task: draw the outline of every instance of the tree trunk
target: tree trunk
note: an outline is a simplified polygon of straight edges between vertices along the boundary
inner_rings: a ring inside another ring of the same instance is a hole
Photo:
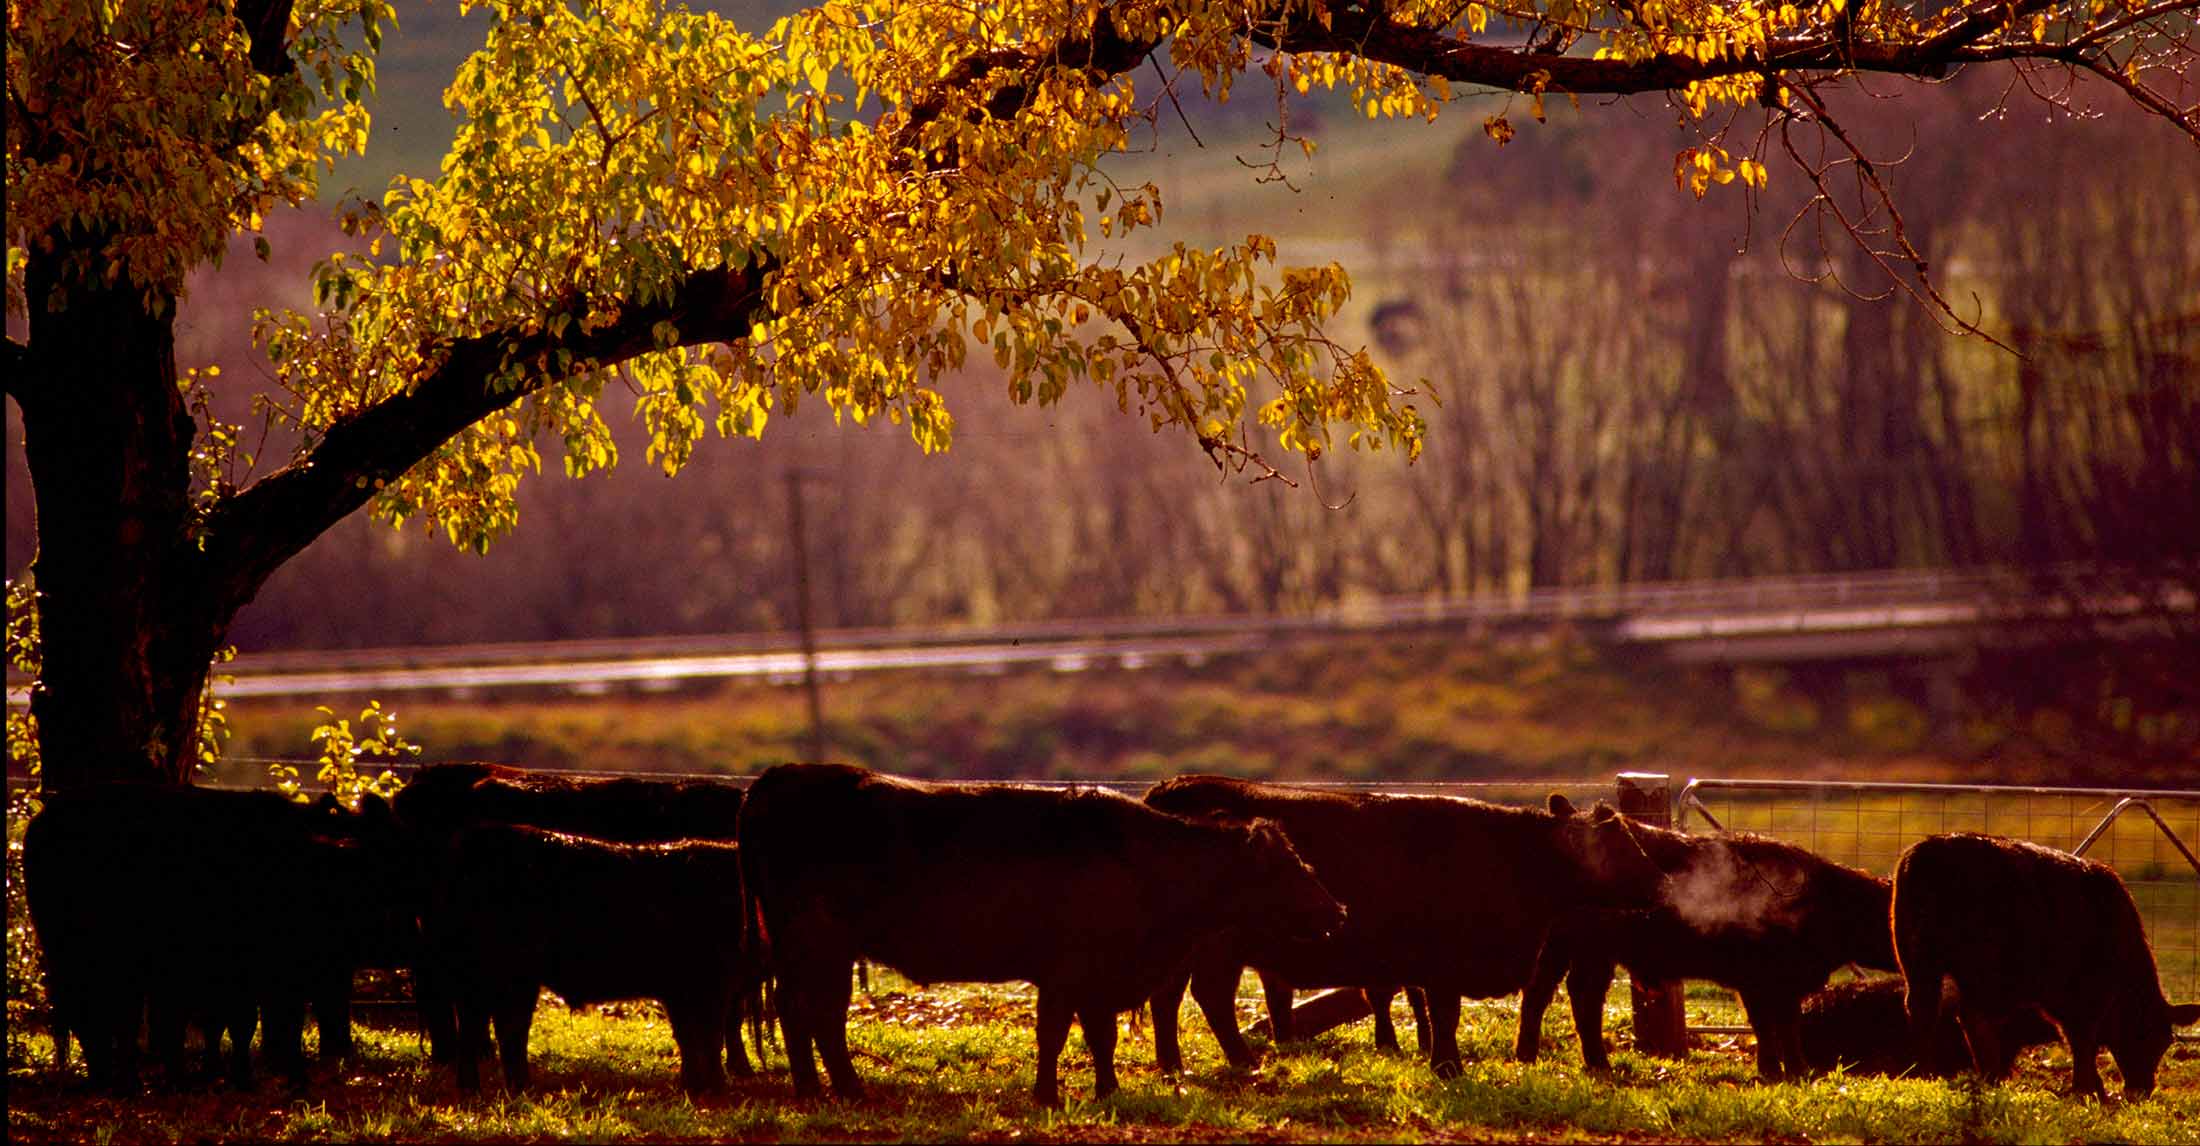
[[[99,781],[186,783],[196,754],[198,707],[211,658],[225,631],[227,616],[210,620],[191,584],[199,572],[186,534],[191,496],[188,462],[195,427],[176,384],[172,324],[174,300],[158,293],[149,298],[126,282],[104,287],[57,283],[62,254],[33,255],[27,277],[30,334],[27,376],[17,388],[41,540],[33,568],[39,595],[43,671],[30,705],[39,725],[44,782],[49,791]]]

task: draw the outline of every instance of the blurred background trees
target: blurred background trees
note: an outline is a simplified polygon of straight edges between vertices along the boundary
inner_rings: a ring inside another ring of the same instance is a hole
[[[953,461],[925,458],[899,433],[836,429],[822,410],[794,415],[763,440],[698,453],[677,487],[644,465],[521,489],[522,528],[482,556],[456,552],[435,535],[348,519],[271,580],[233,629],[240,648],[319,647],[789,629],[795,606],[784,472],[805,470],[816,618],[833,627],[1225,610],[1296,611],[1368,594],[1488,592],[1547,586],[1938,565],[2106,563],[2190,567],[2200,553],[2200,178],[2192,145],[2132,112],[2077,124],[2014,112],[1983,128],[1973,120],[1995,93],[1961,82],[1848,113],[1860,135],[1906,161],[1889,169],[1906,221],[1958,311],[2009,346],[1949,334],[1849,246],[1785,228],[1807,189],[1776,177],[1751,215],[1671,189],[1674,135],[1596,130],[1595,117],[1633,112],[1559,107],[1500,149],[1479,133],[1462,138],[1437,179],[1367,170],[1330,173],[1301,194],[1327,208],[1339,182],[1358,187],[1338,228],[1357,238],[1357,331],[1399,377],[1427,377],[1439,398],[1421,463],[1333,454],[1289,487],[1218,482],[1212,464],[1173,441],[1126,430],[1111,403],[1078,401],[1038,410],[967,399],[1002,384],[985,365],[965,375]],[[226,274],[193,285],[178,358],[225,363],[240,392],[257,384],[247,347],[191,339],[193,307],[235,311],[257,287]],[[1229,187],[1172,198],[1172,224],[1189,235],[1241,233]],[[33,544],[19,437],[9,410],[8,568],[21,570]],[[301,277],[278,264],[263,277],[286,288]]]

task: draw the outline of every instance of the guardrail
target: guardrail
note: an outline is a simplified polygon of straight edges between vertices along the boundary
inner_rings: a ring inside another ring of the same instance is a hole
[[[1154,618],[1094,618],[998,625],[826,630],[817,635],[817,671],[831,675],[881,669],[953,668],[988,672],[1031,663],[1068,671],[1107,661],[1131,667],[1168,659],[1193,660],[1254,650],[1278,642],[1375,631],[1607,623],[1598,636],[1613,642],[1703,648],[1716,660],[1728,642],[1753,638],[1814,642],[1835,655],[1870,655],[1855,639],[1874,633],[1918,634],[1916,639],[1873,644],[1911,653],[1949,647],[1967,627],[2015,619],[2066,617],[2079,612],[2121,616],[2152,610],[2194,611],[2192,593],[2169,584],[2143,598],[2128,592],[2100,594],[2080,600],[2036,593],[2031,578],[2003,569],[1870,572],[1556,588],[1458,598],[1388,597],[1353,602],[1301,615],[1209,614]],[[806,667],[796,634],[773,633],[336,650],[248,652],[219,667],[215,691],[223,697],[553,686],[594,693],[618,685],[646,690],[676,687],[685,680],[736,677],[795,679]],[[27,704],[28,680],[9,674],[9,705]]]

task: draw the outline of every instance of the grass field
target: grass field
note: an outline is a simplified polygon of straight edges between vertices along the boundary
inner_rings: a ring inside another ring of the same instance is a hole
[[[2089,1104],[2066,1097],[2068,1061],[2059,1048],[2032,1052],[2011,1085],[1992,1087],[1833,1075],[1806,1084],[1758,1085],[1747,1037],[1712,1037],[1684,1063],[1643,1057],[1621,1048],[1610,1078],[1584,1075],[1570,1029],[1555,1016],[1546,1022],[1546,1061],[1526,1067],[1507,1058],[1516,1007],[1508,1000],[1469,1005],[1461,1034],[1468,1061],[1462,1078],[1439,1081],[1415,1058],[1373,1051],[1366,1020],[1268,1058],[1255,1073],[1226,1068],[1192,1007],[1185,1014],[1186,1077],[1172,1082],[1155,1072],[1149,1028],[1126,1015],[1118,1059],[1124,1090],[1106,1101],[1090,1102],[1090,1060],[1074,1032],[1064,1058],[1066,1109],[1043,1110],[1029,1096],[1035,1057],[1029,988],[950,986],[918,990],[883,971],[857,1000],[849,1038],[872,1095],[864,1103],[795,1102],[776,1046],[763,1075],[699,1105],[677,1092],[675,1051],[662,1016],[651,1006],[612,1007],[586,1014],[546,1005],[532,1043],[539,1089],[526,1095],[457,1096],[445,1072],[428,1067],[411,1030],[363,1030],[364,1063],[292,1099],[272,1085],[258,1092],[160,1095],[128,1103],[88,1095],[52,1079],[45,1037],[12,1027],[9,1036],[9,1135],[14,1142],[451,1141],[949,1140],[954,1141],[1620,1141],[1953,1142],[2200,1141],[2200,1047],[2174,1048],[2154,1098],[2142,1103]],[[1625,1005],[1615,1005],[1609,1020],[1618,1047],[1630,1042]],[[1716,1019],[1716,992],[1691,993],[1691,1011]],[[1400,1034],[1410,1042],[1410,1020],[1399,1002]]]

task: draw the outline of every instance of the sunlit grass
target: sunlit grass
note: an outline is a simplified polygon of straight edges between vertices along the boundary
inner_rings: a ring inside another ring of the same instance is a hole
[[[526,1095],[459,1096],[445,1072],[426,1065],[411,1030],[362,1029],[363,1066],[339,1076],[320,1076],[309,1096],[294,1099],[272,1086],[252,1094],[158,1095],[128,1104],[83,1093],[80,1076],[58,1087],[50,1075],[50,1045],[41,1033],[10,1033],[9,1132],[15,1141],[330,1141],[1077,1140],[1081,1141],[1673,1139],[1691,1141],[2200,1141],[2200,1049],[2180,1047],[2165,1064],[2158,1094],[2146,1103],[2084,1103],[2064,1096],[2069,1060],[2058,1049],[2032,1053],[2010,1086],[1976,1089],[1960,1084],[1832,1076],[1805,1084],[1757,1085],[1747,1038],[1713,1038],[1684,1063],[1648,1058],[1627,1051],[1625,992],[1615,992],[1609,1022],[1620,1045],[1610,1077],[1584,1075],[1570,1030],[1556,1012],[1547,1018],[1545,1060],[1525,1066],[1506,1057],[1517,1009],[1509,999],[1469,1004],[1461,1033],[1467,1064],[1460,1078],[1439,1081],[1416,1057],[1374,1051],[1366,1020],[1270,1055],[1254,1072],[1228,1068],[1192,1007],[1185,1012],[1186,1077],[1167,1080],[1154,1068],[1150,1027],[1126,1015],[1117,1057],[1124,1090],[1104,1102],[1091,1101],[1091,1059],[1079,1032],[1062,1056],[1066,1108],[1047,1111],[1028,1096],[1035,1070],[1030,988],[949,986],[919,990],[881,971],[855,1005],[849,1036],[871,1096],[864,1102],[794,1101],[776,1045],[763,1075],[698,1104],[676,1088],[676,1055],[660,1012],[646,1005],[583,1013],[545,1005],[532,1044],[539,1087]],[[1717,992],[1691,992],[1690,1011],[1726,1018]],[[1396,1006],[1403,1040],[1413,1039],[1403,999]]]

